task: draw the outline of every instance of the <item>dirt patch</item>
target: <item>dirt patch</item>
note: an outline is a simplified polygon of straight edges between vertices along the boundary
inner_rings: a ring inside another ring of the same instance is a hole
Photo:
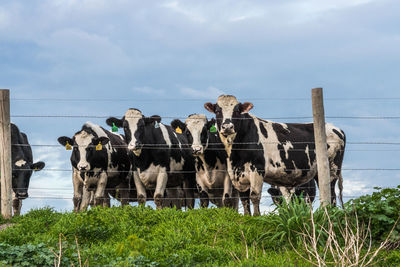
[[[8,224],[6,224],[0,225],[0,231],[1,231],[9,227],[15,225],[10,223]]]

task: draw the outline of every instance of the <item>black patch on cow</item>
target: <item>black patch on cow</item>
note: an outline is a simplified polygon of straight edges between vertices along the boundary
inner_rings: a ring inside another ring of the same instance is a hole
[[[260,122],[259,125],[261,132],[264,136],[266,138],[268,138],[268,133],[264,126],[262,122]]]

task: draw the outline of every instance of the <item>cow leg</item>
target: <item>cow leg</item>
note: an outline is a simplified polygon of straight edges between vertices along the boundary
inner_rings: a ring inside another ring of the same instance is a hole
[[[250,189],[244,192],[239,192],[240,198],[243,206],[244,214],[245,215],[251,215],[250,205],[250,201],[249,197],[250,193]]]
[[[195,175],[191,174],[186,174],[183,181],[183,189],[185,197],[185,200],[187,208],[192,209],[194,208],[195,201],[195,197],[196,179]]]
[[[14,214],[12,215],[16,216],[20,215],[20,213],[22,205],[22,200],[18,199],[15,193],[13,191],[12,196],[12,205]]]
[[[238,191],[234,188],[232,188],[231,207],[230,205],[230,207],[237,211],[238,211],[239,197],[239,191]]]
[[[250,184],[250,198],[253,205],[253,209],[254,211],[253,216],[257,216],[261,215],[259,207],[260,202],[261,198],[263,183],[263,179],[258,173],[254,172],[250,172],[250,178],[249,176]]]
[[[83,190],[83,183],[78,171],[74,168],[72,177],[73,185],[74,196],[73,198],[74,212],[77,212],[81,210],[80,206],[81,206]]]
[[[333,178],[335,179],[331,180],[330,186],[331,190],[331,204],[332,206],[336,206],[337,204],[336,195],[335,188],[337,180],[337,178]]]
[[[279,189],[282,194],[283,198],[284,197],[286,204],[290,204],[289,203],[291,200],[292,194],[288,188],[283,186],[280,186]]]
[[[157,178],[156,187],[154,195],[154,202],[156,205],[157,209],[161,209],[162,207],[162,203],[164,196],[165,191],[167,182],[168,180],[168,175],[164,166],[162,169],[161,167]]]
[[[91,204],[93,205],[93,203],[91,203],[91,201],[93,197],[93,192],[88,191],[85,187],[83,187],[81,188],[82,192],[81,199],[80,198],[80,203],[78,211],[86,211],[90,203]]]
[[[97,206],[102,205],[104,200],[105,195],[105,191],[107,183],[108,176],[107,173],[103,172],[99,175],[99,181],[98,179],[97,186],[95,191],[94,200],[94,205]]]
[[[137,194],[137,198],[139,205],[145,205],[146,199],[147,198],[145,186],[144,185],[140,179],[140,178],[137,171],[134,171],[133,173],[135,186],[136,188]]]
[[[206,191],[201,191],[200,194],[200,206],[203,208],[207,208],[209,205],[209,197]]]
[[[108,190],[105,190],[103,198],[102,206],[105,207],[110,207],[111,205],[110,200],[110,196]]]
[[[224,187],[222,200],[223,204],[223,206],[227,207],[231,207],[232,205],[232,183],[228,174],[226,174],[224,180]]]

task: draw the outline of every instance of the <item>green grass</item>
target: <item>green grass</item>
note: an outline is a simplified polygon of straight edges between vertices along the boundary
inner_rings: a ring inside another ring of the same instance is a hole
[[[62,266],[79,266],[79,254],[82,263],[87,262],[91,266],[311,266],[296,253],[289,241],[295,246],[296,250],[306,258],[307,254],[295,235],[304,227],[308,228],[310,223],[309,206],[300,201],[287,206],[281,207],[274,213],[258,217],[243,216],[230,209],[197,209],[183,212],[173,209],[154,210],[148,207],[132,207],[94,208],[82,213],[60,213],[48,208],[33,210],[22,216],[16,217],[9,221],[16,224],[0,232],[0,266],[54,266],[54,260],[61,244],[62,248]],[[400,264],[400,254],[398,250],[382,251],[373,264],[380,266]],[[345,211],[335,208],[330,210],[330,217],[333,223],[340,224]],[[323,225],[327,221],[315,211],[314,219],[317,225]],[[1,224],[6,220],[0,219]]]

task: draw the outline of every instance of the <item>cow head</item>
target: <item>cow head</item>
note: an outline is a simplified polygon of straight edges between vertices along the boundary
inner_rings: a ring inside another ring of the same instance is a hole
[[[103,146],[107,144],[110,140],[106,137],[98,137],[92,132],[88,129],[83,129],[78,132],[71,138],[64,136],[58,138],[58,142],[63,146],[70,144],[73,148],[71,156],[71,161],[72,165],[82,173],[89,171],[96,167],[101,166],[107,166],[107,158],[104,154],[106,153],[104,146],[101,150],[96,150],[96,146],[100,144]]]
[[[28,197],[28,189],[30,181],[33,171],[40,171],[45,167],[45,163],[41,161],[34,163],[29,163],[27,159],[21,158],[17,158],[13,160],[12,167],[12,187],[15,194],[18,199],[24,199]]]
[[[211,126],[215,124],[215,119],[208,121],[205,115],[201,114],[193,114],[188,117],[184,123],[179,120],[175,120],[171,122],[171,126],[174,128],[180,127],[186,136],[191,147],[192,155],[197,156],[202,155],[208,146],[209,138],[209,130]]]
[[[209,102],[204,104],[204,108],[216,115],[217,126],[222,140],[227,139],[233,140],[237,132],[240,127],[242,114],[247,112],[253,108],[253,104],[248,102],[241,103],[237,100],[235,96],[229,95],[222,95],[218,97],[216,105]]]
[[[123,128],[125,135],[125,139],[128,144],[128,149],[133,152],[136,156],[140,156],[144,143],[144,139],[146,131],[146,126],[150,125],[154,125],[155,121],[159,123],[161,121],[161,117],[156,115],[149,117],[145,117],[140,110],[132,108],[127,111],[122,119],[118,119],[114,117],[111,117],[106,120],[107,125],[113,126],[113,124],[119,128]]]

